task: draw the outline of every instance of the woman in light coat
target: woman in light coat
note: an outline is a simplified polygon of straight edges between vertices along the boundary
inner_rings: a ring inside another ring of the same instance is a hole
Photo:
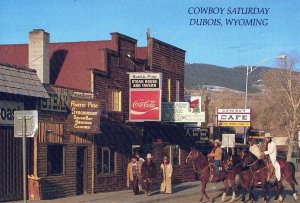
[[[172,192],[172,178],[173,168],[171,163],[169,163],[167,158],[165,155],[163,162],[160,167],[162,172],[162,180],[163,178],[161,185],[160,192],[164,194],[171,194]]]

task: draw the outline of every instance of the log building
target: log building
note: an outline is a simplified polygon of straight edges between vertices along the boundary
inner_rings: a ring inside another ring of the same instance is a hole
[[[128,121],[129,115],[129,85],[128,72],[159,72],[163,74],[162,89],[162,102],[168,102],[183,101],[184,93],[184,73],[185,51],[181,49],[152,37],[147,32],[147,46],[138,48],[136,39],[119,33],[111,33],[111,40],[98,41],[50,43],[50,35],[43,30],[38,29],[29,33],[29,44],[9,45],[0,45],[0,62],[25,66],[35,69],[50,98],[43,98],[36,101],[36,106],[39,112],[39,132],[32,144],[32,170],[27,171],[32,178],[40,183],[40,191],[29,192],[29,199],[49,199],[87,193],[93,193],[126,189],[126,167],[131,155],[139,151],[143,158],[148,152],[153,155],[155,164],[159,167],[163,157],[168,156],[174,166],[173,182],[195,181],[195,174],[192,167],[186,164],[185,160],[192,140],[186,136],[182,125],[173,123],[152,122],[132,123]],[[69,112],[66,102],[71,98],[99,99],[101,104],[100,133],[80,133],[72,132],[68,129],[67,116]],[[8,193],[6,200],[11,199]],[[160,182],[158,174],[156,182]],[[4,195],[2,187],[0,193]],[[1,168],[8,167],[2,164]]]

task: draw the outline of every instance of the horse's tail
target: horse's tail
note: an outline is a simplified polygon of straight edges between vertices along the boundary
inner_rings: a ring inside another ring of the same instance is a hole
[[[298,185],[295,175],[296,169],[294,163],[290,162],[288,162],[286,163],[290,165],[292,170],[292,175],[291,173],[292,177],[291,178],[294,183],[294,184]]]

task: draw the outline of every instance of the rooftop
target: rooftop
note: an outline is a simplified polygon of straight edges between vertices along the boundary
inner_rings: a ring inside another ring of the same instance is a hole
[[[47,92],[43,86],[43,85],[37,76],[36,71],[31,69],[8,64],[0,63],[0,92],[27,96],[43,98],[49,98]]]

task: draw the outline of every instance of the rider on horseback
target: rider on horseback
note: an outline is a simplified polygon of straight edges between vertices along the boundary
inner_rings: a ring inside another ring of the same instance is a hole
[[[261,158],[262,154],[262,152],[260,150],[258,145],[257,144],[255,139],[251,138],[248,140],[250,146],[249,151],[253,154],[259,159]]]
[[[263,158],[265,155],[269,155],[269,157],[275,169],[275,175],[278,181],[280,181],[281,177],[280,165],[279,164],[276,159],[277,153],[276,145],[274,141],[272,139],[273,136],[270,135],[270,133],[265,133],[265,141],[267,144],[267,148],[265,152],[263,154]]]
[[[210,154],[207,155],[211,157],[214,159],[214,175],[212,175],[211,180],[213,182],[218,182],[220,178],[219,173],[219,168],[221,163],[222,157],[222,148],[220,146],[220,142],[217,138],[214,142],[214,146]]]

